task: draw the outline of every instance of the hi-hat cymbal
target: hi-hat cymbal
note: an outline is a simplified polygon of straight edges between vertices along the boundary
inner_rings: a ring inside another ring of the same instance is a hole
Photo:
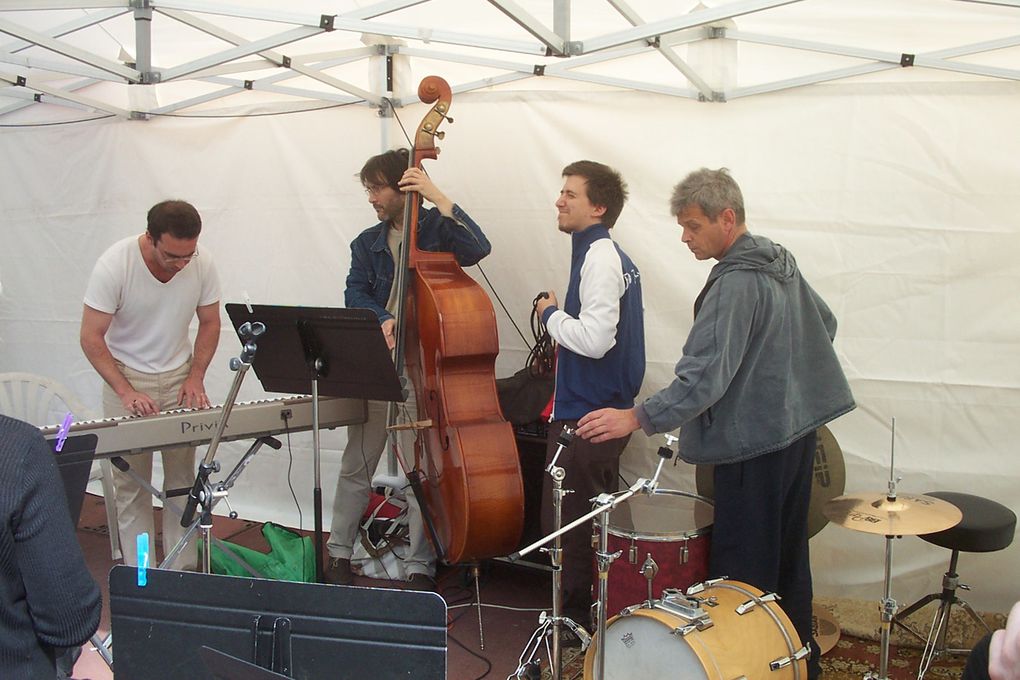
[[[893,536],[926,534],[941,531],[956,525],[962,520],[962,513],[956,506],[948,502],[931,496],[916,494],[898,494],[894,500],[890,500],[886,492],[839,496],[827,502],[823,510],[825,515],[835,524],[858,531]]]

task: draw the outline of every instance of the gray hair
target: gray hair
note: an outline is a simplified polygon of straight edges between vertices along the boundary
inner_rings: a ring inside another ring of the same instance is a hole
[[[671,214],[676,216],[690,205],[697,205],[709,220],[715,221],[724,209],[729,208],[734,209],[737,225],[743,225],[745,220],[744,202],[741,190],[726,168],[716,170],[702,168],[691,173],[683,180],[675,186],[670,201]]]

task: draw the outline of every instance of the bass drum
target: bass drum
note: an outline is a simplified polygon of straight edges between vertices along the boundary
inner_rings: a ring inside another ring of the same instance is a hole
[[[739,677],[748,680],[807,680],[806,660],[792,658],[803,648],[793,625],[775,601],[762,601],[763,592],[739,581],[722,581],[709,585],[692,597],[672,592],[652,605],[628,609],[607,622],[604,680],[629,680],[635,678],[662,680],[673,678],[688,680],[732,680]],[[583,678],[595,680],[595,661],[601,640],[594,638],[586,653]],[[684,635],[677,632],[689,626],[691,630]],[[772,664],[782,665],[773,671]]]

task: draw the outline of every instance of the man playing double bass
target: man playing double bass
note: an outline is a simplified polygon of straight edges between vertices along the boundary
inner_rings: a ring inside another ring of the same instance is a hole
[[[403,235],[406,193],[415,192],[436,206],[419,212],[417,243],[420,250],[452,253],[462,267],[472,266],[490,253],[491,246],[481,229],[463,210],[440,191],[421,169],[409,166],[409,150],[398,148],[370,158],[361,169],[359,178],[380,222],[361,233],[351,244],[351,267],[346,280],[345,303],[348,308],[368,308],[376,313],[388,346],[392,351],[397,338],[395,312],[399,305],[395,278]],[[328,550],[330,559],[325,572],[326,581],[336,584],[350,584],[352,580],[350,560],[361,520],[368,501],[372,478],[386,444],[387,403],[369,401],[367,422],[348,427],[348,441],[342,456],[334,503]],[[434,588],[434,552],[426,536],[420,507],[413,493],[407,488],[409,547],[403,566],[414,589],[429,590]],[[414,391],[405,407],[415,416]],[[412,453],[401,451],[407,461]]]

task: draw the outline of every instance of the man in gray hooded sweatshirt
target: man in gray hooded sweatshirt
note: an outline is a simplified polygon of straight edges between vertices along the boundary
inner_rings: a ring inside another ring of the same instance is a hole
[[[781,595],[781,604],[805,644],[813,644],[807,672],[811,680],[819,677],[818,650],[811,633],[812,586],[808,548],[807,520],[817,428],[855,408],[853,397],[832,346],[837,321],[825,303],[801,276],[793,256],[781,246],[747,231],[742,193],[728,171],[703,168],[688,175],[674,190],[670,207],[682,229],[682,240],[698,260],[717,259],[694,306],[695,318],[672,383],[632,409],[598,409],[579,419],[578,435],[597,443],[627,435],[641,427],[647,435],[680,428],[679,455],[689,463],[714,463],[715,510],[709,570],[712,577],[729,577]]]

